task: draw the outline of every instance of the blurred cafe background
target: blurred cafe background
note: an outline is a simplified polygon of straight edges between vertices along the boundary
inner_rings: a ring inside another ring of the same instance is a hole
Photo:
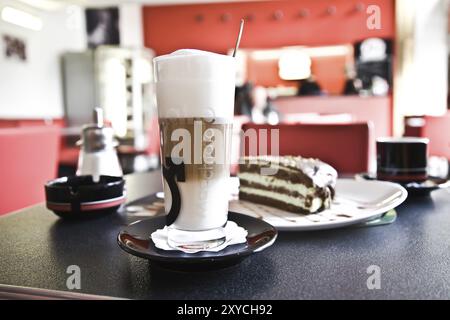
[[[194,48],[225,54],[232,52],[241,17],[246,20],[245,30],[237,56],[238,64],[236,87],[233,158],[235,162],[240,156],[239,130],[258,125],[280,126],[280,153],[317,157],[333,165],[342,174],[373,171],[375,160],[375,138],[387,136],[418,136],[430,138],[430,154],[446,162],[450,157],[450,113],[448,109],[449,45],[448,0],[285,0],[277,1],[125,0],[0,0],[0,215],[44,201],[44,183],[50,179],[75,173],[79,155],[78,142],[83,125],[93,122],[94,107],[102,108],[105,123],[111,126],[119,143],[117,151],[124,174],[159,169],[159,134],[153,78],[152,58],[182,48]]]

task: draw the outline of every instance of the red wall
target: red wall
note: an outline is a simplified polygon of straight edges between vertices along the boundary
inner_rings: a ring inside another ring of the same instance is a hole
[[[194,48],[224,53],[234,45],[240,19],[251,15],[253,19],[247,21],[241,44],[243,48],[271,48],[292,45],[309,45],[313,46],[334,44],[351,43],[369,37],[395,37],[395,0],[280,0],[278,1],[262,1],[162,6],[147,6],[143,8],[144,42],[146,46],[154,49],[158,55],[167,53],[180,48]],[[367,6],[373,4],[378,5],[381,10],[381,30],[369,30],[366,25],[368,15],[366,11]],[[282,12],[282,18],[278,20],[273,17],[278,12]],[[328,14],[327,10],[331,7],[335,8],[335,14]],[[301,10],[305,10],[309,13],[301,18]]]

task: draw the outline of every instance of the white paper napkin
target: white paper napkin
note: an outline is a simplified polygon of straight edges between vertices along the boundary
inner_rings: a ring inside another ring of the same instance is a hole
[[[225,227],[226,241],[221,245],[217,247],[210,249],[188,250],[183,250],[179,248],[174,248],[169,245],[167,239],[167,225],[162,229],[157,230],[151,234],[151,238],[157,248],[164,250],[175,250],[182,251],[188,253],[194,253],[202,251],[213,252],[218,252],[222,250],[231,245],[247,242],[246,237],[248,233],[245,229],[239,226],[233,221],[228,221]]]

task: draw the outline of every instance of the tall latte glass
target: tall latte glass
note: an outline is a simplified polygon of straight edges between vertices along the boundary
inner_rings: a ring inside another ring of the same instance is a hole
[[[167,214],[168,238],[169,244],[173,247],[193,250],[214,248],[224,243],[225,239],[224,227],[227,221],[228,207],[228,187],[232,126],[234,107],[235,75],[235,61],[233,57],[202,51],[185,49],[154,58],[158,114],[161,136],[161,153],[165,203],[165,210]]]

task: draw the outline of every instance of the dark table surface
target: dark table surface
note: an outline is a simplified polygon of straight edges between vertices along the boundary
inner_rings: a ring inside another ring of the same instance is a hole
[[[37,205],[0,218],[0,284],[67,291],[66,282],[68,275],[65,271],[69,265],[78,265],[81,270],[81,290],[73,291],[113,297],[155,299],[255,299],[350,298],[450,298],[450,190],[438,190],[429,197],[409,199],[397,209],[398,216],[397,221],[390,225],[364,228],[349,228],[311,232],[281,232],[275,244],[266,250],[253,255],[239,265],[221,270],[198,273],[181,273],[150,267],[148,261],[127,254],[118,247],[116,240],[118,232],[136,218],[127,217],[124,213],[87,221],[63,221],[46,209],[44,205]],[[132,201],[161,189],[159,172],[127,176],[128,200]],[[381,271],[381,289],[369,290],[367,286],[367,268],[372,265],[379,266]]]

